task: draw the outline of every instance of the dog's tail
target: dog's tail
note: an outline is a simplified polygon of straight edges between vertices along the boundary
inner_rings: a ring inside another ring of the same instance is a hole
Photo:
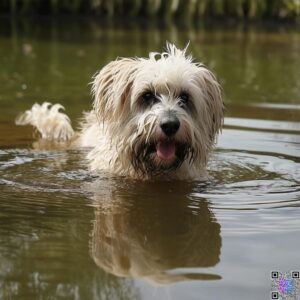
[[[31,125],[35,127],[41,135],[41,138],[52,141],[68,141],[73,138],[74,132],[69,117],[65,114],[59,111],[60,109],[64,109],[63,105],[57,104],[53,105],[45,101],[42,105],[34,104],[31,109],[26,111],[18,116],[15,121],[16,125]]]

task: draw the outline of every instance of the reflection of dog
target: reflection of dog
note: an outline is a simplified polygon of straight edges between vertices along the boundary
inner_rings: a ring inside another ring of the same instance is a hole
[[[220,279],[219,275],[205,272],[202,268],[214,267],[219,261],[221,248],[220,226],[205,199],[192,199],[186,198],[192,188],[191,184],[184,182],[177,182],[175,186],[173,182],[123,182],[124,186],[120,186],[120,182],[103,182],[99,181],[91,184],[94,191],[95,220],[91,237],[90,248],[91,255],[96,264],[107,272],[122,277],[143,278],[154,283],[165,284],[186,280],[211,280]],[[144,195],[142,200],[140,195]]]
[[[149,59],[139,58],[122,58],[108,64],[96,75],[93,83],[94,103],[94,109],[85,115],[81,130],[78,134],[74,133],[67,116],[59,111],[61,105],[55,105],[50,109],[47,103],[40,105],[36,104],[17,119],[17,125],[31,124],[36,127],[41,135],[42,139],[61,141],[68,141],[68,145],[72,147],[92,146],[93,149],[88,156],[92,170],[107,170],[114,173],[139,178],[149,178],[158,177],[184,179],[198,178],[205,175],[205,168],[209,154],[214,144],[216,136],[221,127],[223,119],[223,107],[219,85],[213,74],[202,65],[192,62],[192,58],[186,55],[186,49],[182,50],[177,49],[174,45],[167,44],[167,52],[160,53],[150,53]]]

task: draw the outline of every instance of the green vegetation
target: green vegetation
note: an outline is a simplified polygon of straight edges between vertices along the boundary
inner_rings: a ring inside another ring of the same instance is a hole
[[[0,13],[23,14],[91,14],[112,17],[118,16],[119,17],[125,16],[130,17],[147,16],[172,17],[201,17],[252,19],[295,19],[300,16],[300,0],[2,0],[0,3]]]

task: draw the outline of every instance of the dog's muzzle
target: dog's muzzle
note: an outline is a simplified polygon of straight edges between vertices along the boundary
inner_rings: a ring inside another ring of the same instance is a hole
[[[160,133],[150,141],[144,142],[143,140],[137,139],[135,145],[133,145],[132,160],[132,165],[136,171],[144,174],[146,173],[151,176],[170,172],[179,168],[184,161],[189,158],[191,162],[194,158],[194,150],[188,140],[182,141],[176,136],[179,130],[181,125],[180,121],[173,110],[169,110],[160,117],[159,123]]]
[[[173,138],[178,131],[180,126],[180,122],[176,115],[170,110],[171,111],[169,111],[163,115],[160,121],[160,127],[165,136],[165,138],[161,139],[156,145],[156,152],[158,157],[163,160],[169,160],[175,158],[176,146],[175,142]]]

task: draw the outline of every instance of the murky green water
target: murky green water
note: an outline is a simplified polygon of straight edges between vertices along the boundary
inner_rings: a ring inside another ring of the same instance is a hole
[[[264,30],[220,29],[158,27],[105,25],[84,21],[13,21],[2,19],[0,29],[0,134],[0,299],[249,299],[270,299],[271,271],[300,270],[300,34],[295,30],[284,28]],[[216,72],[224,88],[227,110],[224,130],[209,165],[211,181],[206,183],[194,182],[147,183],[103,176],[93,177],[88,172],[83,151],[30,152],[33,131],[29,128],[16,127],[13,122],[15,116],[36,101],[61,102],[75,123],[83,110],[88,110],[91,104],[89,81],[93,74],[103,65],[118,56],[145,56],[148,52],[161,50],[165,40],[172,41],[183,47],[190,39],[192,53]]]

